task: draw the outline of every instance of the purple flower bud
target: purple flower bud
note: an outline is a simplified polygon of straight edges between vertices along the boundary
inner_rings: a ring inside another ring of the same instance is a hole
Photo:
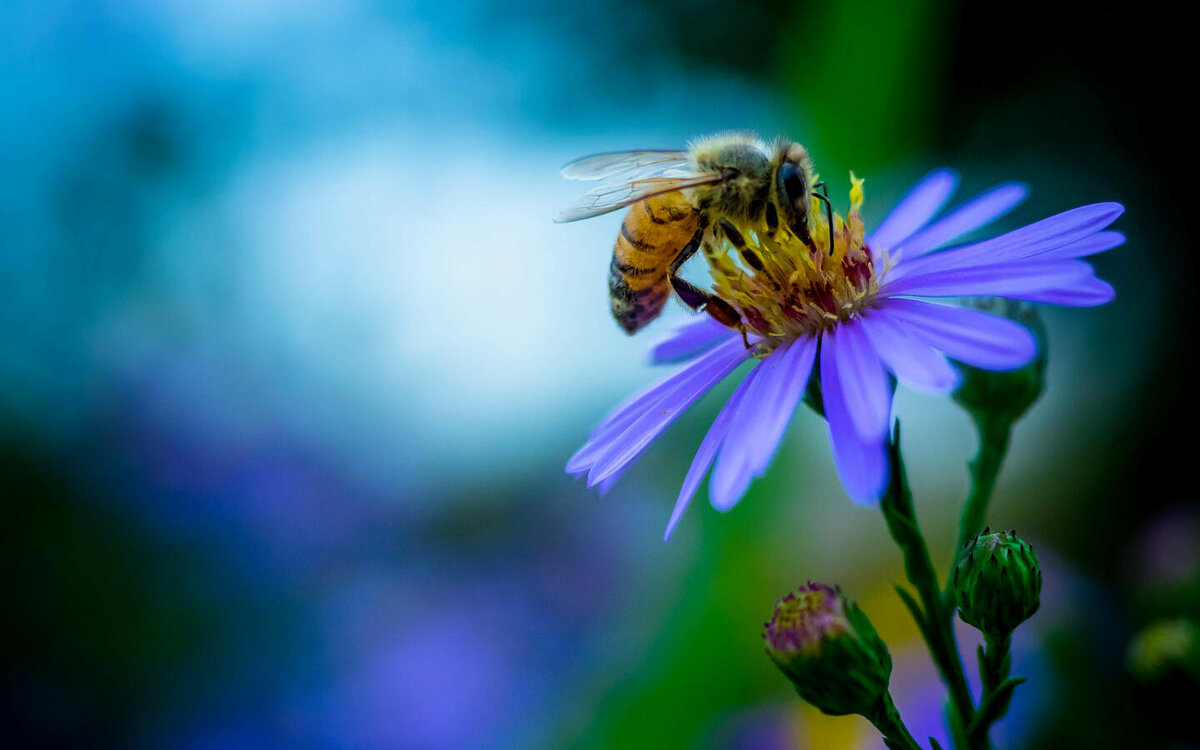
[[[870,715],[876,711],[887,690],[891,669],[891,659],[886,647],[864,613],[835,587],[811,582],[777,601],[772,619],[765,626],[764,637],[767,654],[794,685],[801,697],[825,713],[834,715],[855,714]]]

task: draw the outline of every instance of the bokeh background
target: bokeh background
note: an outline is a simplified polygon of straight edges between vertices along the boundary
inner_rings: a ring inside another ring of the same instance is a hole
[[[1019,635],[1015,670],[1031,677],[1001,729],[1004,747],[1198,747],[1195,720],[1173,707],[1196,699],[1195,673],[1171,661],[1179,639],[1150,638],[1131,662],[1128,646],[1146,627],[1199,614],[1200,522],[1195,485],[1197,249],[1194,242],[1190,30],[1148,4],[987,3],[637,2],[298,0],[18,0],[0,5],[0,475],[0,680],[0,731],[14,747],[253,748],[881,748],[864,720],[826,718],[801,705],[762,653],[759,630],[775,598],[807,578],[841,583],[863,605],[893,648],[897,701],[918,736],[939,735],[940,690],[919,640],[890,588],[903,574],[878,512],[853,506],[839,488],[819,418],[799,414],[769,475],[725,516],[697,502],[669,544],[660,538],[680,480],[724,393],[703,400],[604,498],[563,476],[562,465],[607,407],[651,378],[646,343],[686,316],[676,308],[645,335],[628,340],[608,318],[604,276],[619,215],[561,226],[550,219],[580,186],[559,179],[560,164],[591,151],[676,146],[694,135],[736,127],[801,139],[840,196],[851,168],[866,179],[868,224],[930,168],[950,164],[963,172],[963,197],[1003,179],[1027,180],[1034,194],[1000,229],[1100,199],[1123,201],[1128,244],[1094,261],[1119,292],[1114,304],[1095,310],[1049,310],[1049,391],[1019,429],[989,519],[1034,540],[1047,573],[1043,610]],[[901,392],[898,403],[920,515],[944,572],[975,438],[951,401]]]

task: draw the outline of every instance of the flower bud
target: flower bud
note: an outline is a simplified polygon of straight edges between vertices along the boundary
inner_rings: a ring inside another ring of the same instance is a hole
[[[767,654],[793,684],[800,696],[826,714],[836,715],[855,714],[869,715],[876,710],[887,690],[892,666],[890,654],[865,614],[837,588],[811,582],[777,601],[772,619],[765,626],[764,636]]]
[[[972,300],[971,306],[982,311],[1006,317],[1028,327],[1037,341],[1038,353],[1030,363],[1016,370],[1004,371],[992,371],[957,363],[962,376],[960,384],[951,397],[977,421],[994,420],[1009,424],[1014,423],[1029,410],[1044,390],[1046,360],[1045,355],[1046,333],[1035,306],[997,298]]]
[[[954,599],[961,620],[988,634],[1001,636],[1009,634],[1038,610],[1042,576],[1032,547],[1013,532],[985,530],[966,545],[955,567],[951,582]]]

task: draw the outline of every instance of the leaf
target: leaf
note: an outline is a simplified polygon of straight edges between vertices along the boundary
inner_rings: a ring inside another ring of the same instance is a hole
[[[962,718],[954,708],[952,703],[947,703],[944,710],[947,726],[951,735],[952,745],[956,748],[964,748],[968,746],[967,739],[967,734],[962,723]]]
[[[923,637],[927,642],[931,642],[927,619],[924,614],[920,606],[913,596],[904,588],[899,585],[895,585],[895,590],[912,615]]]
[[[1019,685],[1025,682],[1027,678],[1019,677],[1014,677],[1006,680],[997,687],[995,691],[984,697],[969,728],[968,733],[972,736],[978,736],[982,733],[986,733],[988,727],[1003,717],[1006,712],[1014,690]]]
[[[991,674],[984,646],[981,644],[977,646],[977,659],[979,667],[979,674],[985,690],[989,690],[993,687],[991,684]]]

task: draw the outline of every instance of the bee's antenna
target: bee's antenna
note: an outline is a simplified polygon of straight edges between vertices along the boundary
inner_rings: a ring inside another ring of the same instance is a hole
[[[832,257],[834,253],[834,212],[829,198],[827,192],[827,188],[824,182],[818,182],[813,185],[812,195],[825,204],[828,222],[829,242],[829,253]],[[821,189],[820,193],[815,191]]]

